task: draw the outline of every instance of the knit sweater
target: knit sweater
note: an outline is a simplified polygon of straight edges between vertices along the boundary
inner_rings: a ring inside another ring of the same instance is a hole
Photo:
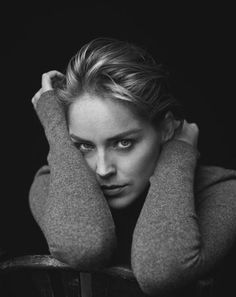
[[[31,210],[47,241],[50,252],[57,259],[79,269],[88,269],[99,268],[119,263],[129,263],[140,287],[146,294],[153,295],[171,288],[177,288],[203,277],[212,271],[219,262],[223,259],[235,242],[236,232],[236,171],[213,166],[209,167],[197,165],[197,150],[185,142],[178,140],[171,140],[163,146],[154,174],[150,177],[150,184],[146,194],[142,198],[123,210],[111,210],[96,180],[95,174],[90,170],[81,153],[75,146],[70,139],[63,109],[57,98],[54,90],[43,93],[37,104],[36,111],[43,127],[49,144],[48,165],[43,166],[36,174],[30,189],[29,200]]]

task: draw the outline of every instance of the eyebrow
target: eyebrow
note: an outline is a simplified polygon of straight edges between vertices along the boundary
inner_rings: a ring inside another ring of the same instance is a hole
[[[134,129],[127,131],[117,134],[112,137],[107,139],[109,141],[115,140],[121,138],[125,137],[132,134],[136,134],[142,131],[142,129],[138,128],[140,129]],[[70,137],[77,141],[84,141],[91,142],[87,140],[73,134],[70,134]]]

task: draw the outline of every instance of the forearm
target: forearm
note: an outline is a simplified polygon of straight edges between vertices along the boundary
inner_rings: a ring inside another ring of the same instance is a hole
[[[180,284],[184,280],[186,281],[195,275],[195,267],[200,266],[200,252],[201,248],[200,235],[194,203],[193,187],[197,153],[191,146],[181,141],[174,141],[167,143],[161,154],[155,174],[150,179],[151,184],[150,189],[134,231],[131,260],[134,272],[141,286],[149,293],[158,289],[162,290],[176,284]]]
[[[72,146],[69,156],[65,151],[52,153],[49,159],[49,163],[51,170],[49,193],[48,199],[46,203],[46,210],[43,218],[44,222],[45,234],[52,252],[61,247],[65,248],[65,252],[69,255],[74,251],[76,257],[91,260],[90,258],[94,256],[106,257],[110,257],[114,247],[115,241],[115,229],[108,205],[101,191],[92,175],[89,174],[83,159],[77,155],[77,151],[72,154],[73,148]],[[105,260],[98,257],[98,260]]]
[[[115,247],[116,243],[114,223],[108,205],[94,176],[87,166],[81,154],[69,139],[65,123],[58,115],[51,114],[52,123],[43,122],[50,148],[48,157],[48,161],[50,169],[50,179],[48,189],[48,194],[45,198],[45,204],[41,209],[43,212],[39,224],[47,240],[51,253],[57,258],[74,266],[89,268],[97,266],[101,266],[108,262]],[[51,93],[42,95],[45,97],[40,99],[45,101],[49,113],[51,107],[49,102]],[[41,120],[44,117],[42,109],[41,112]]]

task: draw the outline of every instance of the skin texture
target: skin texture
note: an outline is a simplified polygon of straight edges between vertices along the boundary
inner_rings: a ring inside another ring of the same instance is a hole
[[[161,131],[156,131],[150,124],[139,119],[125,106],[121,102],[103,98],[85,93],[76,100],[70,107],[68,114],[70,135],[77,148],[81,151],[88,165],[95,174],[99,185],[126,185],[121,192],[115,193],[105,190],[104,194],[107,199],[109,206],[113,208],[123,208],[128,206],[141,196],[147,186],[156,166],[161,149],[163,134]],[[138,132],[123,136],[116,137],[116,135],[132,130],[139,130]]]

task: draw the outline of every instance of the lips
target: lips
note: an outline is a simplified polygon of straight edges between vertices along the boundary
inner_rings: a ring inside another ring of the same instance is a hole
[[[102,185],[101,188],[104,189],[112,189],[116,188],[123,187],[122,185],[108,185],[110,186],[106,185]]]
[[[107,186],[103,185],[102,187],[101,185],[101,188],[104,194],[108,196],[112,196],[117,195],[123,192],[123,191],[126,186],[126,185],[121,186],[115,185]]]

